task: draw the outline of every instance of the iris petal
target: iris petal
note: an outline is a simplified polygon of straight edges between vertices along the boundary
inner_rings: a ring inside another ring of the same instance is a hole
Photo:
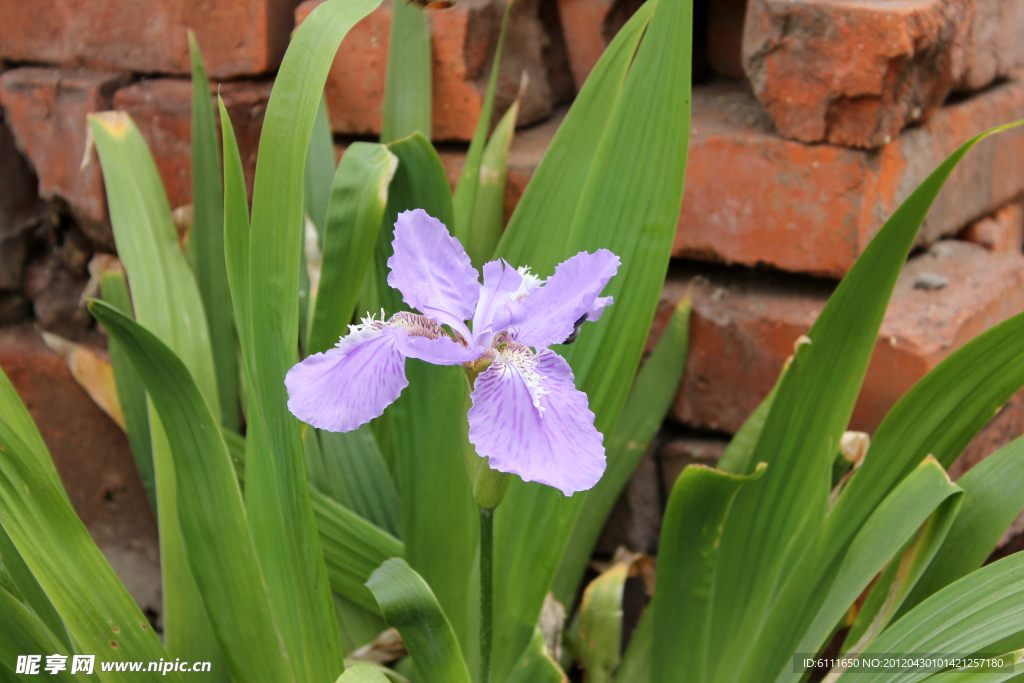
[[[381,415],[387,406],[396,400],[408,383],[405,373],[405,359],[396,347],[394,337],[379,330],[372,332],[356,332],[341,340],[338,346],[325,352],[312,355],[291,368],[284,379],[289,396],[288,408],[299,419],[317,428],[335,432],[348,432]]]
[[[451,236],[444,225],[421,209],[401,212],[395,224],[393,245],[394,253],[388,260],[388,284],[402,293],[405,303],[439,322],[450,325],[468,337],[465,321],[472,317],[480,292],[478,274],[458,240]]]
[[[406,357],[414,358],[438,365],[454,365],[475,360],[480,357],[483,349],[462,346],[446,335],[442,335],[435,339],[422,336],[410,335],[406,329],[398,328],[387,328],[384,333],[392,337],[397,351]]]
[[[503,260],[487,262],[483,267],[484,284],[481,289],[473,320],[473,333],[478,344],[486,344],[489,340],[485,336],[501,331],[523,319],[525,309],[522,303],[512,298],[523,282],[523,276],[514,268]]]
[[[543,286],[532,291],[523,302],[528,317],[513,330],[513,337],[518,341],[531,347],[542,348],[563,342],[572,334],[576,321],[593,310],[601,292],[618,268],[620,261],[616,255],[604,248],[592,254],[581,252],[559,265]]]
[[[492,468],[559,489],[566,495],[592,488],[605,471],[605,454],[602,435],[594,427],[594,414],[590,411],[586,395],[575,388],[573,374],[567,362],[549,349],[536,354],[533,366],[502,357],[477,378],[472,397],[473,405],[469,412],[469,439],[480,456],[487,457]]]

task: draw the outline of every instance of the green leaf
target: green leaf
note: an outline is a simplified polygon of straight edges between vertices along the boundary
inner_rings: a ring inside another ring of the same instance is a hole
[[[306,355],[324,352],[332,347],[347,331],[347,325],[352,319],[368,267],[371,262],[388,196],[388,187],[398,165],[398,159],[382,145],[356,142],[348,147],[334,176],[323,241],[323,263]]]
[[[1024,507],[1024,438],[1019,438],[987,457],[956,482],[966,493],[963,504],[943,544],[901,609],[901,615],[938,590],[981,567],[1003,534]]]
[[[425,681],[443,681],[447,683],[469,683],[470,679],[457,639],[448,620],[426,582],[402,559],[397,558],[386,561],[370,576],[367,586],[376,599],[387,624],[399,631],[418,671]]]
[[[454,225],[449,227],[467,250],[475,267],[479,268],[493,253],[494,244],[487,252],[470,251],[470,244],[483,249],[486,245],[487,240],[478,240],[474,234],[478,229],[476,222],[477,195],[481,176],[481,167],[490,128],[503,48],[512,8],[515,0],[506,0],[491,70],[481,110],[453,197]],[[511,116],[511,130],[508,134],[509,141],[514,130],[516,115]]]
[[[748,474],[756,464],[751,460],[766,419],[771,408],[780,383],[789,365],[787,360],[773,388],[746,420],[730,441],[716,467],[724,472],[735,474]]]
[[[685,296],[679,303],[655,349],[637,375],[623,410],[606,446],[607,470],[596,486],[587,494],[552,587],[555,598],[567,606],[572,604],[598,538],[615,504],[661,425],[678,389],[685,366],[688,352],[689,322],[692,300]]]
[[[771,465],[764,479],[740,493],[723,535],[719,579],[734,588],[715,595],[711,661],[717,666],[716,677],[730,679],[750,661],[746,676],[763,676],[763,663],[754,661],[750,645],[784,583],[800,583],[804,588],[797,603],[775,608],[806,616],[815,613],[828,585],[817,586],[821,574],[793,572],[794,565],[820,531],[828,509],[832,460],[851,416],[889,299],[923,219],[953,167],[985,133],[965,143],[935,170],[893,214],[841,282],[807,335],[811,343],[801,344],[780,385],[752,458]],[[772,635],[780,638],[776,652],[792,651],[800,637],[802,619],[789,620],[785,632]],[[832,556],[827,556],[814,564],[822,571],[834,572]]]
[[[417,131],[427,136],[431,136],[432,76],[431,31],[429,19],[425,11],[413,3],[403,2],[392,4],[391,26],[382,118],[381,143],[389,143],[408,136]]]
[[[394,464],[402,514],[402,537],[406,547],[406,559],[431,587],[460,641],[467,649],[470,578],[477,544],[478,522],[461,451],[466,378],[460,368],[436,366],[410,359],[405,363],[409,386],[372,426],[382,450]],[[373,270],[368,275],[363,304],[372,311],[384,308],[389,315],[405,308],[397,291],[387,286],[387,260],[392,254],[393,225],[400,211],[421,208],[450,227],[452,210],[449,186],[439,156],[424,136],[418,133],[390,144],[388,149],[399,158],[399,166],[390,187],[387,209],[381,226]]]
[[[215,416],[203,398],[185,366],[166,346],[139,324],[99,301],[90,304],[90,311],[118,341],[144,382],[165,430],[175,465],[180,527],[188,559],[234,681],[290,681],[292,677],[286,654],[281,647],[232,465]]]
[[[348,668],[338,679],[336,683],[388,683],[389,679],[385,675],[375,668],[369,665],[364,664],[360,665],[358,664]]]
[[[109,352],[118,397],[125,423],[125,430],[136,466],[153,510],[157,511],[156,482],[144,385],[115,339],[108,341]],[[101,291],[103,300],[128,317],[133,317],[130,296],[124,272],[120,269],[104,271],[101,276]]]
[[[14,666],[18,657],[28,654],[39,654],[44,656],[40,666],[40,672],[45,664],[45,656],[51,654],[71,655],[71,651],[68,645],[57,640],[46,628],[36,615],[7,590],[0,588],[0,666]],[[73,681],[77,678],[70,675],[70,656],[67,670],[57,673],[57,679],[63,681]]]
[[[765,465],[759,465],[754,474],[747,476],[729,474],[700,466],[690,466],[684,469],[675,483],[667,505],[659,542],[659,565],[654,597],[648,608],[653,614],[651,681],[678,681],[680,672],[686,671],[688,680],[701,682],[709,680],[709,637],[713,620],[712,597],[718,589],[730,590],[728,586],[716,586],[716,564],[720,561],[719,550],[723,528],[732,505],[742,487],[764,475]]]
[[[535,628],[534,635],[526,649],[520,655],[504,683],[568,683],[568,679],[562,669],[554,660],[549,650],[545,644],[543,634],[539,628]]]
[[[334,142],[330,124],[326,98],[322,96],[315,117],[305,162],[304,193],[304,208],[316,227],[321,246],[323,245],[325,229],[328,219],[328,207],[331,200],[332,189],[336,168]]]
[[[466,245],[466,250],[474,267],[481,268],[485,262],[490,260],[500,240],[504,224],[505,194],[509,148],[513,137],[521,100],[517,98],[499,122],[486,146],[479,166],[478,179],[470,231]]]
[[[866,649],[865,655],[893,653],[917,653],[922,654],[975,652],[1024,628],[1024,553],[1016,553],[972,573],[929,597],[891,626]],[[912,683],[927,678],[927,673],[885,672],[848,674],[859,683]]]
[[[653,610],[648,605],[631,637],[614,680],[618,683],[649,683],[652,679],[652,673],[651,669],[654,628]]]
[[[350,653],[372,641],[387,628],[375,602],[372,610],[363,607],[335,593],[333,597],[341,642],[344,649]],[[328,566],[329,572],[332,567]]]
[[[255,180],[249,251],[249,292],[251,348],[246,362],[251,364],[250,424],[258,423],[247,441],[246,466],[246,501],[250,525],[276,619],[299,683],[315,683],[335,679],[344,667],[327,574],[313,518],[298,422],[288,411],[284,375],[296,361],[299,326],[298,280],[304,240],[304,181],[306,156],[325,81],[338,46],[350,28],[376,7],[380,0],[330,0],[318,6],[296,30],[279,70],[265,116]]]
[[[401,513],[399,495],[369,426],[364,425],[352,432],[340,433],[322,431],[318,432],[328,490],[335,500],[394,536],[401,536]]]
[[[405,549],[400,541],[325,495],[312,488],[310,498],[329,574],[332,589],[340,595],[373,612],[377,612],[377,602],[364,585],[373,571],[389,558],[404,557]]]
[[[588,584],[584,591],[578,615],[578,628],[577,649],[580,662],[585,670],[588,683],[603,683],[612,681],[621,660],[623,597],[626,581],[635,571],[635,565],[639,562],[651,563],[650,559],[642,555],[628,554],[620,559],[617,552],[616,559],[613,565]]]
[[[963,491],[950,481],[942,468],[934,458],[927,458],[878,506],[854,539],[822,605],[812,621],[799,626],[805,631],[796,652],[817,652],[827,644],[827,640],[850,607],[889,561],[924,526],[918,540],[922,553],[910,552],[892,584],[891,600],[896,605],[903,600],[942,542],[961,503]],[[773,635],[784,630],[781,621],[794,619],[793,614],[781,609],[772,612],[757,641],[753,644],[751,662],[761,656],[761,676],[766,671],[785,671],[779,679],[800,680],[800,674],[792,672],[790,654],[771,650],[780,643]],[[788,591],[806,590],[806,585],[790,584],[779,596],[782,605],[793,603]],[[888,611],[884,607],[879,614],[885,622]],[[934,512],[932,523],[924,524]]]
[[[61,617],[79,651],[96,655],[100,661],[155,661],[168,656],[146,619],[92,540],[87,530],[28,445],[4,419],[0,417],[0,522],[28,567]],[[126,674],[112,672],[102,675],[104,682],[145,680],[154,681],[181,680],[175,673],[169,679],[159,674],[146,672]]]
[[[221,421],[224,426],[235,431],[239,429],[238,385],[231,301],[224,260],[223,195],[215,122],[207,75],[194,33],[190,30],[188,35],[191,60],[193,93],[192,98],[191,165],[193,219],[190,241],[194,256],[195,276],[204,309],[216,376]]]
[[[1020,664],[1024,655],[1024,650],[1018,650],[1000,656],[1007,665],[1008,671],[974,672],[968,670],[958,669],[950,670],[937,674],[926,679],[930,683],[1001,683],[1020,676],[1019,670],[1014,672],[1015,664]]]
[[[220,406],[207,324],[198,288],[179,246],[168,203],[156,166],[143,138],[130,117],[120,111],[89,115],[88,119],[102,167],[114,238],[131,286],[132,301],[138,322],[165,343],[185,364],[209,405]],[[225,672],[203,603],[183,552],[178,521],[173,462],[162,426],[150,409],[150,426],[157,493],[164,608],[164,637],[169,653],[176,657],[215,662],[214,671]]]
[[[541,275],[548,275],[554,265],[581,250],[609,249],[620,257],[623,264],[604,292],[616,300],[597,323],[589,324],[574,344],[563,352],[575,374],[577,387],[586,392],[600,432],[607,434],[614,428],[637,369],[662,288],[681,207],[689,129],[692,6],[689,0],[658,0],[637,52],[630,63],[631,50],[623,48],[639,38],[645,14],[640,10],[619,34],[594,71],[599,78],[628,70],[620,92],[602,96],[614,105],[605,125],[593,125],[601,114],[589,114],[577,122],[588,127],[562,138],[574,113],[587,99],[582,91],[529,187],[545,181],[555,185],[555,196],[526,192],[497,251],[513,265],[532,264]],[[494,672],[499,681],[527,643],[585,495],[566,501],[560,493],[537,484],[514,483],[497,515],[495,624]],[[561,146],[575,138],[580,147],[569,150]],[[562,165],[563,175],[552,177],[549,170]],[[538,219],[537,225],[524,223],[526,215]]]

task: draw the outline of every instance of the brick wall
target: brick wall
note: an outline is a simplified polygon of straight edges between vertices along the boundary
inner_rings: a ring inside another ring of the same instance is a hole
[[[601,546],[654,544],[657,535],[645,506],[661,506],[659,494],[686,462],[714,462],[728,437],[769,390],[796,338],[810,327],[830,293],[890,213],[961,141],[993,125],[1024,118],[1024,0],[924,0],[865,3],[858,0],[696,0],[693,113],[687,186],[670,270],[651,344],[680,293],[691,287],[695,298],[690,360],[656,461],[644,466]],[[265,106],[290,33],[322,0],[139,0],[135,2],[41,0],[13,5],[0,28],[0,325],[16,325],[22,336],[0,335],[0,359],[7,368],[49,352],[23,343],[30,322],[67,337],[103,342],[77,301],[88,281],[86,265],[93,254],[114,252],[100,170],[96,162],[83,166],[86,113],[114,108],[129,111],[152,148],[173,208],[190,203],[187,29],[195,30],[211,74],[233,117],[250,189]],[[1024,130],[984,142],[956,170],[926,220],[886,318],[851,427],[870,431],[913,382],[978,333],[1024,309]],[[524,70],[530,78],[509,160],[506,212],[510,214],[564,116],[568,103],[616,31],[638,6],[638,0],[522,0],[517,2],[499,80],[498,115],[512,102]],[[482,105],[503,4],[501,0],[458,0],[453,8],[431,13],[435,141],[454,183]],[[326,90],[337,147],[379,133],[391,9],[389,0],[353,29],[338,54]],[[960,472],[1024,431],[1024,395],[1011,401],[969,448],[953,473]],[[111,429],[100,412],[74,424],[87,435]],[[75,445],[56,431],[48,438],[60,463]],[[105,455],[89,452],[74,466],[95,468]],[[123,439],[95,447],[124,455]]]

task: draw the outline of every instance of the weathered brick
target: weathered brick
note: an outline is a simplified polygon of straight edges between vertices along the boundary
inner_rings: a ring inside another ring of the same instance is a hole
[[[113,106],[130,114],[151,149],[168,195],[171,207],[175,208],[191,202],[191,157],[190,146],[192,86],[188,79],[163,78],[142,81],[119,90],[115,94]],[[219,92],[231,117],[241,157],[248,192],[251,196],[259,139],[272,82],[264,80],[236,81],[211,85],[212,93]],[[220,120],[215,106],[215,116]]]
[[[429,11],[432,37],[433,81],[432,137],[437,140],[470,141],[480,114],[504,4],[499,0],[466,0],[449,9]],[[391,17],[391,3],[386,0],[381,6],[353,27],[342,43],[334,62],[325,89],[333,131],[344,134],[377,135],[380,131]],[[523,71],[529,75],[529,85],[519,113],[520,124],[525,125],[547,117],[552,111],[554,98],[543,59],[543,50],[547,41],[538,13],[538,0],[528,0],[515,6],[506,41],[496,99],[496,115],[500,115],[516,97]],[[300,23],[322,0],[306,0],[296,10],[296,22]]]
[[[797,3],[781,0],[750,0],[743,40],[743,64],[755,92],[783,136],[808,142],[828,141],[837,144],[873,148],[889,143],[907,124],[929,117],[953,90],[982,88],[1024,62],[1024,50],[1018,37],[1024,29],[1024,15],[1017,0],[903,0],[870,4],[855,0],[813,0]]]
[[[581,87],[603,52],[608,43],[605,22],[615,3],[611,0],[558,0],[558,7],[572,71],[577,89]]]
[[[792,354],[794,341],[808,331],[829,298],[833,286],[829,282],[762,272],[703,269],[703,276],[692,280],[697,270],[679,270],[665,285],[659,325],[664,325],[671,306],[692,284],[694,301],[688,367],[673,408],[676,416],[688,425],[734,433],[772,387],[786,358]],[[872,432],[895,402],[917,381],[957,348],[993,325],[1024,310],[1024,254],[993,253],[971,243],[944,240],[926,252],[909,260],[896,285],[849,429]],[[914,288],[923,279],[949,281],[941,290]]]
[[[64,361],[46,346],[30,326],[0,328],[0,365],[27,406],[49,449],[72,504],[94,539],[142,608],[154,614],[161,611],[157,530],[153,513],[147,500],[124,434],[73,379]]]
[[[4,118],[0,112],[0,290],[20,290],[24,265],[27,260],[32,220],[42,209],[36,191],[36,179],[31,169],[16,147],[14,139]],[[0,319],[15,319],[24,306],[17,298],[6,297],[0,305]]]
[[[966,139],[992,126],[1024,117],[1024,82],[1012,79],[971,98],[943,107],[926,124],[904,131],[893,143],[873,152],[828,145],[808,145],[779,138],[761,107],[741,84],[718,84],[694,88],[691,142],[683,208],[674,250],[674,255],[749,265],[765,264],[785,270],[837,277],[844,274],[887,218],[940,163]],[[934,204],[918,237],[918,246],[930,244],[1014,199],[1024,188],[1024,130],[1016,129],[982,142],[959,163]]]
[[[991,215],[969,225],[958,237],[963,240],[976,243],[991,251],[998,251],[1021,252],[1024,247],[1024,203],[1014,202],[1003,207]]]
[[[293,13],[297,0],[91,0],[34,0],[30,2],[7,2],[4,8],[4,21],[0,23],[0,58],[12,61],[95,67],[149,73],[188,74],[190,69],[187,29],[195,30],[209,73],[218,78],[267,73],[276,69],[287,46],[293,25]]]
[[[91,164],[80,168],[87,137],[86,114],[111,109],[115,91],[129,80],[126,74],[83,70],[63,70],[39,67],[25,67],[6,72],[0,79],[0,100],[19,147],[30,161],[38,175],[39,194],[48,199],[58,198],[65,202],[90,239],[105,249],[113,249],[113,237],[110,229],[99,164]]]

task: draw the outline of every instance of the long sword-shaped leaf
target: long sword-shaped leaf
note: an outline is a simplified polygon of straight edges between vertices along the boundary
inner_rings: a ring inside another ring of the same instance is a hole
[[[601,135],[596,146],[584,140],[565,177],[555,180],[567,196],[552,199],[550,207],[536,207],[542,193],[524,197],[515,213],[546,212],[540,227],[550,229],[513,250],[514,240],[503,241],[498,252],[511,263],[535,265],[543,276],[556,263],[581,250],[609,249],[620,257],[623,264],[606,289],[616,303],[565,352],[579,387],[588,394],[598,430],[607,435],[614,427],[637,369],[658,301],[681,207],[689,130],[691,11],[690,0],[658,0],[642,40],[602,134],[599,128],[588,133]],[[515,481],[496,516],[496,577],[494,670],[497,678],[505,674],[532,635],[533,626],[558,565],[584,496],[567,501],[556,490]],[[602,58],[615,60],[625,55],[619,47]],[[571,219],[552,225],[551,216]],[[538,174],[531,182],[531,188],[541,179]],[[574,209],[564,207],[578,198]],[[554,141],[547,156],[557,150]]]
[[[512,8],[515,0],[506,0],[494,56],[483,104],[453,197],[453,231],[468,251],[470,244],[474,243],[476,199],[479,187],[481,167],[490,128],[503,48]],[[479,268],[482,262],[488,259],[493,251],[493,244],[490,252],[479,254],[469,252],[475,267]],[[514,114],[511,125],[514,131],[515,121]]]
[[[426,582],[401,559],[390,559],[371,575],[367,586],[376,599],[388,625],[398,630],[423,680],[450,683],[469,683],[470,679],[457,639],[448,620]]]
[[[939,591],[921,603],[883,633],[865,652],[865,656],[892,653],[915,653],[922,654],[975,652],[1024,628],[1024,553],[1017,553],[980,569]],[[869,673],[861,672],[847,674],[839,679],[863,683],[913,683],[928,677],[929,673],[908,673],[885,671]]]
[[[117,393],[125,424],[125,430],[136,466],[153,510],[157,511],[156,490],[156,480],[153,461],[151,439],[145,395],[145,387],[116,340],[108,340],[109,353],[114,374]],[[123,269],[119,268],[101,273],[101,292],[103,300],[126,316],[133,317],[130,295]]]
[[[522,652],[514,667],[504,683],[568,683],[568,678],[562,669],[554,660],[545,643],[543,634],[539,627],[535,629],[534,635],[526,649]]]
[[[329,581],[311,510],[298,422],[288,410],[284,376],[295,361],[299,334],[298,281],[304,238],[304,170],[308,145],[330,65],[346,32],[379,4],[379,0],[330,0],[318,6],[296,31],[279,69],[264,121],[255,180],[250,239],[249,282],[252,381],[255,403],[249,402],[250,422],[259,422],[252,450],[246,454],[246,504],[258,556],[266,579],[275,616],[299,682],[318,683],[335,680],[344,667],[335,621]]]
[[[63,654],[67,656],[70,652],[69,647],[54,638],[31,610],[5,589],[0,586],[0,666],[14,667],[19,656],[30,654]],[[68,669],[57,673],[57,680],[66,681],[75,681],[77,677],[71,676]]]
[[[927,678],[928,683],[1002,683],[1020,676],[1020,671],[1015,671],[1015,666],[1024,663],[1024,650],[1018,650],[1013,652],[1004,654],[1000,657],[1006,664],[1006,670],[1002,671],[982,672],[972,672],[968,669],[956,669],[943,672]]]
[[[382,145],[356,142],[348,147],[334,176],[323,241],[323,263],[318,294],[306,351],[308,355],[327,351],[344,335],[355,310],[367,269],[371,261],[388,196],[388,187],[398,165],[398,159]]]
[[[179,246],[168,203],[156,166],[143,138],[128,115],[116,112],[90,115],[89,121],[101,162],[115,240],[130,283],[136,320],[172,349],[185,364],[210,405],[220,406],[206,319],[198,288]],[[226,672],[203,604],[180,543],[173,462],[161,424],[150,408],[150,423],[157,488],[164,609],[165,642],[171,655],[218,662],[212,669],[224,676]]]
[[[321,97],[314,122],[305,162],[304,197],[304,208],[316,227],[320,241],[322,246],[336,167],[333,136],[330,126],[326,98]]]
[[[718,590],[729,590],[726,586],[716,586],[715,566],[720,560],[718,552],[723,526],[740,488],[763,476],[765,467],[761,466],[750,476],[728,474],[698,466],[689,466],[681,473],[674,486],[667,506],[659,544],[659,573],[651,606],[653,623],[651,678],[655,683],[679,681],[684,671],[687,680],[701,682],[708,680],[709,666],[708,656],[713,594]]]
[[[954,581],[981,567],[1009,526],[1024,507],[1024,438],[1019,438],[983,460],[956,482],[966,493],[964,502],[943,544],[900,611],[904,613],[929,596]]]
[[[396,536],[401,536],[401,514],[399,494],[389,473],[382,454],[368,425],[364,425],[356,430],[346,433],[319,432],[319,438],[328,489],[334,499],[387,532]]]
[[[410,359],[405,366],[410,386],[373,426],[382,450],[390,447],[401,501],[402,535],[409,564],[428,582],[467,652],[470,572],[475,558],[477,519],[459,444],[463,438],[465,377],[459,368],[434,366]],[[439,157],[425,137],[418,133],[390,144],[389,150],[399,158],[399,167],[391,184],[388,205],[381,227],[374,265],[364,297],[364,304],[372,310],[383,308],[390,314],[405,308],[397,291],[386,286],[387,260],[392,253],[393,226],[399,211],[421,208],[450,227],[452,212],[449,186]]]
[[[555,579],[552,590],[557,600],[568,606],[572,603],[600,533],[615,504],[658,430],[674,398],[686,364],[691,300],[687,297],[680,302],[656,348],[639,372],[614,430],[609,438],[606,449],[608,463],[606,472],[596,486],[587,494]]]
[[[231,302],[224,260],[223,193],[214,115],[206,71],[194,32],[188,31],[193,89],[192,98],[191,165],[193,220],[190,243],[193,253],[196,279],[205,313],[220,403],[218,410],[223,425],[236,432],[239,428],[238,383]]]
[[[371,611],[377,612],[377,603],[365,585],[371,573],[386,560],[396,557],[403,557],[405,553],[403,544],[392,536],[314,489],[311,493],[311,501],[331,581],[331,588],[342,596]]]
[[[850,548],[825,600],[812,622],[808,626],[796,652],[818,652],[852,604],[904,544],[908,543],[921,526],[927,537],[922,544],[928,550],[923,557],[910,556],[912,566],[905,570],[909,580],[894,585],[897,591],[892,599],[901,601],[945,537],[960,505],[963,491],[950,481],[941,466],[932,458],[928,458],[883,501],[850,544]],[[772,653],[778,642],[773,635],[783,629],[777,622],[794,616],[779,609],[773,613],[757,641],[753,644],[751,662],[762,656],[761,675],[775,667],[784,671],[779,680],[799,680],[800,675],[791,671],[791,655],[782,652]],[[934,523],[925,525],[925,521],[935,511]],[[788,597],[783,591],[780,601]]]
[[[388,683],[388,678],[382,673],[376,669],[368,665],[356,665],[349,668],[338,678],[336,683]]]
[[[416,3],[401,2],[393,4],[382,120],[381,143],[389,143],[418,131],[427,136],[431,136],[432,76],[431,33],[429,17]]]
[[[473,209],[470,232],[467,238],[466,250],[474,267],[479,268],[491,258],[500,240],[504,224],[505,194],[509,148],[514,134],[521,98],[517,98],[499,122],[487,144],[480,162],[477,187]]]
[[[28,446],[4,420],[0,418],[0,516],[5,531],[61,617],[72,639],[83,652],[94,654],[102,661],[155,661],[168,656],[148,622],[90,537],[89,533]],[[174,672],[170,678],[150,672],[128,673],[110,672],[102,675],[103,681],[180,680]]]
[[[801,344],[780,385],[752,458],[771,464],[764,479],[741,492],[723,534],[719,580],[734,588],[715,595],[712,661],[716,662],[721,680],[730,679],[751,654],[750,644],[763,624],[767,610],[785,581],[816,584],[816,577],[790,571],[814,540],[828,511],[832,461],[851,414],[895,283],[924,217],[949,174],[964,155],[986,134],[979,135],[963,145],[936,169],[892,215],[837,288],[807,336],[810,343]],[[801,619],[787,622],[788,641],[779,640],[779,651],[793,651],[802,630]],[[804,590],[798,600],[813,603],[824,598],[823,588]],[[818,609],[788,604],[783,609],[807,616]],[[817,566],[832,567],[828,558]]]
[[[141,376],[165,428],[175,462],[179,520],[188,559],[234,681],[288,682],[293,677],[271,613],[270,604],[247,524],[244,507],[228,452],[220,433],[219,424],[182,362],[152,334],[113,308],[95,301],[89,310],[118,341]]]

